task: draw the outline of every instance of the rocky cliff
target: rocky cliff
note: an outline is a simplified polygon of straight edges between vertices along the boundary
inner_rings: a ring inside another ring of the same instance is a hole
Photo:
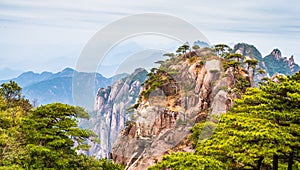
[[[91,114],[91,118],[88,120],[82,120],[79,125],[82,127],[88,128],[94,131],[98,136],[100,140],[100,144],[92,144],[91,142],[91,147],[88,152],[86,152],[87,155],[94,156],[97,158],[105,158],[109,157],[112,145],[116,141],[117,137],[120,132],[125,126],[127,120],[130,120],[130,114],[126,111],[136,102],[139,93],[141,89],[141,83],[145,81],[147,73],[147,71],[143,69],[137,69],[134,73],[120,80],[116,81],[113,85],[106,88],[100,88],[98,91],[95,102],[95,111]]]
[[[206,120],[213,121],[221,114],[226,112],[232,103],[232,99],[238,97],[240,91],[243,91],[244,86],[249,85],[249,76],[241,70],[231,67],[224,71],[222,66],[226,61],[214,55],[210,49],[206,48],[201,48],[189,54],[184,54],[167,60],[157,69],[152,69],[148,76],[148,78],[143,85],[143,89],[140,95],[132,120],[128,126],[122,131],[112,149],[112,159],[117,163],[125,164],[126,169],[146,169],[161,159],[163,155],[168,153],[173,149],[183,144],[189,135],[191,129],[195,123]],[[180,148],[185,151],[193,151],[191,144]],[[245,83],[240,87],[237,85],[242,83]]]

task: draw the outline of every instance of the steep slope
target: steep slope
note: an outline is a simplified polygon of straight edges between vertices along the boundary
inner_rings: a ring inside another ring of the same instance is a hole
[[[238,91],[244,90],[245,84],[249,84],[249,76],[241,71],[231,67],[226,70],[223,69],[222,64],[226,61],[215,56],[210,49],[199,49],[189,54],[175,57],[167,60],[157,69],[152,69],[148,75],[148,79],[144,83],[137,105],[134,105],[136,109],[133,115],[133,119],[127,127],[122,131],[112,149],[112,158],[116,163],[120,163],[125,165],[127,169],[145,169],[159,160],[173,148],[182,144],[189,135],[191,129],[195,123],[205,120],[213,120],[221,114],[227,111],[232,102],[232,99],[239,96]],[[192,145],[181,148],[185,151],[193,151]],[[242,88],[237,88],[238,85],[243,83]]]
[[[92,145],[91,149],[85,154],[96,156],[96,158],[108,158],[113,144],[116,140],[118,135],[122,129],[124,129],[126,121],[130,118],[130,114],[127,114],[127,110],[136,102],[139,93],[141,89],[141,83],[145,81],[147,73],[147,71],[143,69],[137,69],[130,75],[120,80],[116,81],[113,85],[106,88],[100,88],[97,94],[95,104],[95,112],[91,116],[91,118],[87,121],[81,121],[79,126],[92,129],[98,136],[101,142],[100,144]]]

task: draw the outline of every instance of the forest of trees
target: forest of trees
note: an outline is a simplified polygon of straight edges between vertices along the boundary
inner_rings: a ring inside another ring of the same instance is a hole
[[[190,137],[194,144],[195,149],[195,153],[176,152],[163,157],[163,160],[149,169],[153,170],[160,169],[209,169],[213,170],[218,169],[260,169],[264,170],[271,169],[275,170],[280,169],[285,169],[289,170],[300,169],[300,71],[292,76],[282,77],[278,77],[280,83],[276,83],[270,80],[265,82],[258,88],[248,88],[246,92],[241,99],[235,100],[235,104],[226,114],[222,115],[217,124],[210,122],[203,122],[194,126]],[[211,138],[205,138],[205,133],[209,133],[216,127]]]
[[[1,85],[0,90],[0,169],[6,170],[27,169],[57,169],[61,170],[80,169],[84,170],[91,169],[103,169],[108,170],[123,169],[123,167],[105,159],[97,160],[82,154],[77,154],[77,150],[84,150],[88,149],[87,140],[94,142],[99,142],[96,135],[90,130],[79,129],[77,124],[78,118],[88,118],[89,115],[83,108],[59,103],[55,103],[33,108],[28,100],[23,97],[21,93],[21,89],[16,82],[11,81]]]

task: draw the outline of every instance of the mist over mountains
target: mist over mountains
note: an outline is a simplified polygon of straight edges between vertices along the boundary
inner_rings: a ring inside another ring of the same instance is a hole
[[[105,87],[111,85],[115,81],[126,76],[128,74],[121,74],[113,76],[114,77],[107,78],[98,73],[90,73],[78,72],[71,68],[66,68],[59,72],[55,73],[49,72],[35,73],[31,71],[23,73],[17,77],[12,79],[4,80],[0,81],[1,84],[7,82],[11,80],[17,82],[23,89],[22,91],[24,96],[30,100],[30,102],[34,102],[38,104],[38,105],[42,104],[46,104],[55,102],[59,102],[73,105],[72,89],[73,77],[74,73],[76,73],[83,79],[93,76],[95,77],[95,94],[98,88]]]
[[[78,72],[73,69],[72,68],[68,68],[56,73],[49,72],[35,73],[32,71],[25,72],[14,78],[0,81],[1,84],[12,80],[17,82],[23,89],[23,93],[30,101],[39,104],[46,104],[56,102],[60,102],[68,104],[74,104],[72,93],[73,73],[78,73],[77,75],[82,78],[82,83],[84,83],[85,79],[94,76],[95,85],[94,94],[96,95],[98,89],[113,85],[114,82],[127,76],[129,74],[121,72],[129,68],[132,70],[139,68],[136,64],[141,63],[141,68],[150,69],[145,67],[145,63],[142,61],[149,63],[149,66],[154,65],[153,61],[158,60],[162,54],[157,52],[147,52],[139,53],[128,59],[128,61],[119,66],[119,72],[120,74],[107,78],[98,73],[90,73]],[[288,57],[282,56],[280,49],[275,49],[268,55],[264,57],[262,55],[255,46],[244,43],[239,43],[233,46],[233,53],[240,53],[246,57],[255,59],[259,61],[257,69],[261,69],[266,71],[270,77],[277,72],[286,75],[290,75],[296,72],[300,69],[299,65],[294,62],[294,56]],[[196,41],[192,44],[204,47],[209,47],[209,44],[201,41]],[[10,69],[5,71],[9,74]],[[146,55],[146,58],[142,56],[140,55]],[[16,72],[11,71],[11,74]],[[4,77],[6,75],[0,74]]]

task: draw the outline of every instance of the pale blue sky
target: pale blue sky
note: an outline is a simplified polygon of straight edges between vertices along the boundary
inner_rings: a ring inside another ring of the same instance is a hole
[[[212,44],[219,43],[233,43],[244,42],[252,44],[256,46],[264,56],[270,53],[273,48],[278,48],[282,51],[283,55],[288,57],[293,54],[297,62],[300,63],[300,12],[299,8],[300,4],[299,0],[267,0],[253,1],[231,0],[222,1],[218,0],[188,0],[184,1],[180,0],[153,0],[149,1],[135,0],[52,0],[1,0],[0,5],[0,69],[7,67],[16,70],[32,70],[37,72],[46,71],[58,71],[67,66],[74,67],[82,49],[89,39],[99,30],[114,21],[130,15],[149,12],[168,14],[181,18],[192,24],[200,30],[208,39]],[[158,46],[164,46],[166,49],[171,47],[166,42],[154,43],[151,48]],[[147,43],[139,42],[138,46],[146,46],[153,41],[149,40]]]

